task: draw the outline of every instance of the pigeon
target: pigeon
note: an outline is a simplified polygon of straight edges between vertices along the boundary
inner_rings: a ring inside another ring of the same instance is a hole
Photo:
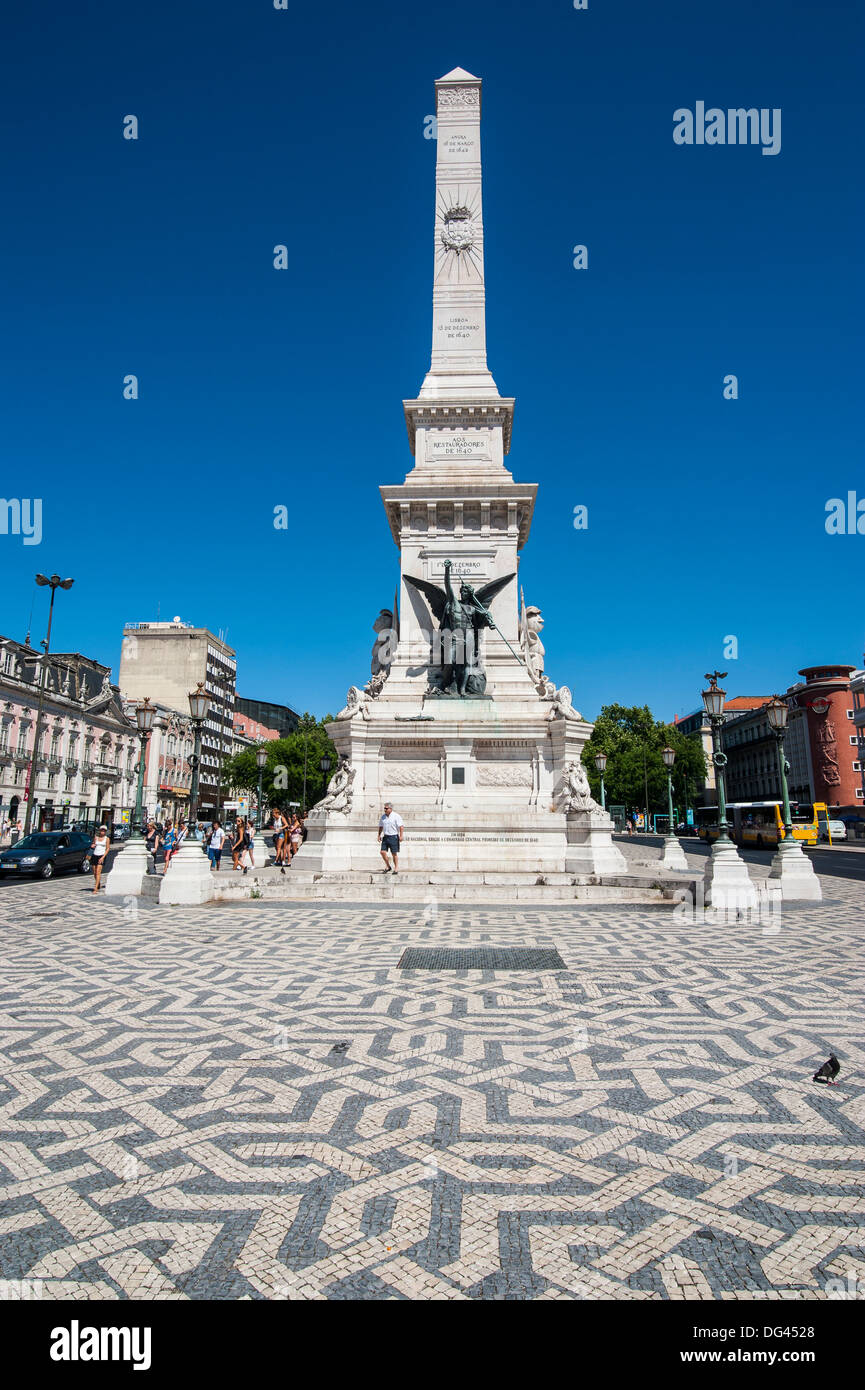
[[[840,1071],[840,1064],[833,1052],[829,1058],[814,1074],[812,1080],[817,1083],[831,1085],[837,1084],[834,1079]]]

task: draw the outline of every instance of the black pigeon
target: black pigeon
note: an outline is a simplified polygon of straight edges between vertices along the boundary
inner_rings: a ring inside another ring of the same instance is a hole
[[[831,1085],[837,1084],[834,1079],[840,1071],[840,1064],[837,1058],[834,1054],[830,1054],[829,1058],[815,1073],[812,1080],[817,1083]]]

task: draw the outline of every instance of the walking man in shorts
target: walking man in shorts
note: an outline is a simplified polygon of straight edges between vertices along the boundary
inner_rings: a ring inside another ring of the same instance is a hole
[[[380,852],[385,866],[382,873],[398,872],[398,861],[400,844],[403,837],[403,822],[398,813],[394,812],[391,803],[386,803],[379,823],[378,838],[381,847]],[[393,863],[392,869],[388,859],[388,854],[392,855]]]

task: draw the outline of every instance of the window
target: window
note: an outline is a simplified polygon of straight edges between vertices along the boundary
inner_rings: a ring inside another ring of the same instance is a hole
[[[852,746],[857,746],[859,741],[857,736],[849,736],[849,741]]]
[[[862,765],[860,761],[854,761],[852,764],[853,771],[858,772],[862,771]]]
[[[851,720],[852,720],[854,716],[854,712],[851,708],[846,711],[846,717]]]
[[[465,784],[465,769],[461,767],[452,767],[452,785],[461,785]]]

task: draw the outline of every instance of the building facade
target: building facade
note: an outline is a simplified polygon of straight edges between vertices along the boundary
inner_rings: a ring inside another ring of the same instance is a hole
[[[717,804],[717,785],[713,757],[713,741],[711,724],[703,707],[684,717],[676,719],[675,724],[677,731],[700,742],[706,761],[706,774],[703,786],[698,788],[696,802],[697,806],[708,806]],[[747,712],[761,707],[769,697],[736,696],[725,702],[723,717],[726,722],[737,719]],[[724,740],[725,729],[722,727],[722,748],[726,751]]]
[[[852,723],[857,739],[856,747],[858,768],[853,768],[859,773],[860,785],[854,788],[856,802],[865,807],[865,667],[852,671],[850,678],[851,695],[853,704],[853,716]]]
[[[791,708],[800,710],[807,736],[807,746],[812,772],[813,800],[837,809],[854,809],[862,804],[861,750],[859,744],[861,732],[857,725],[851,678],[856,669],[853,665],[837,664],[805,667],[797,673],[804,679],[789,688],[786,694]]]
[[[134,808],[138,743],[135,728],[126,717],[118,688],[110,683],[111,669],[78,653],[51,653],[47,659],[41,737],[34,784],[31,829],[49,829],[76,823],[121,822]],[[0,822],[20,820],[23,825],[31,790],[29,777],[44,656],[28,645],[0,636]]]
[[[120,671],[120,687],[126,700],[137,702],[147,697],[184,719],[189,715],[188,696],[200,682],[204,685],[211,702],[207,718],[203,724],[199,795],[199,808],[202,816],[216,813],[224,797],[219,775],[222,764],[232,753],[236,678],[236,652],[206,628],[197,628],[176,618],[169,622],[144,622],[127,624],[124,629]]]
[[[145,745],[145,773],[142,797],[143,819],[151,818],[161,823],[175,823],[187,820],[192,780],[192,756],[194,752],[194,727],[190,717],[157,703],[151,734]],[[124,706],[128,719],[135,726],[135,708],[138,701],[124,700]]]
[[[282,736],[277,729],[270,728],[241,712],[236,711],[234,721],[235,744],[243,747],[251,746],[263,742],[275,741]]]
[[[299,722],[299,715],[288,706],[237,696],[235,702],[235,716],[242,716],[266,728],[277,731],[275,737],[286,737],[297,729]]]

